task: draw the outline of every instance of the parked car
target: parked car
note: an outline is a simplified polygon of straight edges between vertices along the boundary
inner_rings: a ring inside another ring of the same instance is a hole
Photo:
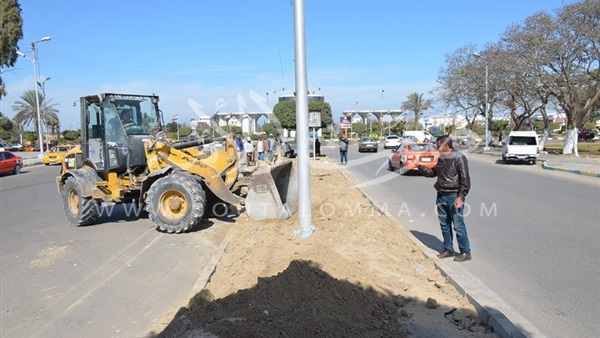
[[[56,146],[52,148],[49,152],[45,153],[45,155],[41,160],[43,164],[48,165],[53,165],[55,164],[60,165],[63,161],[65,156],[70,150],[75,147],[71,145],[59,145],[61,146]]]
[[[402,175],[411,170],[418,170],[417,165],[421,164],[429,168],[433,168],[437,164],[439,157],[439,152],[431,142],[425,142],[403,141],[397,149],[393,150],[388,160],[388,170],[392,171],[401,170]]]
[[[358,145],[358,150],[359,152],[370,151],[377,152],[378,150],[378,143],[377,139],[370,137],[364,137],[359,140]]]
[[[22,149],[22,145],[18,143],[12,143],[14,144],[9,144],[7,148],[8,148],[7,150],[12,152],[13,151],[21,151]]]
[[[384,149],[392,148],[393,149],[397,148],[401,143],[401,138],[397,135],[388,135],[384,141]]]
[[[8,173],[19,174],[23,166],[23,162],[21,157],[12,153],[8,151],[0,151],[0,174]]]
[[[578,141],[589,141],[593,139],[594,137],[594,133],[592,130],[585,128],[579,128],[578,131]]]
[[[29,152],[34,151],[39,151],[39,146],[37,146],[34,144],[29,144],[31,145],[26,145],[22,147],[21,151]]]

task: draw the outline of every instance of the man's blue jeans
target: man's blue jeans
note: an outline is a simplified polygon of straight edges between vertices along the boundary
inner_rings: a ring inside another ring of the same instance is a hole
[[[343,164],[348,162],[347,155],[347,151],[344,151],[340,150],[340,163],[342,163]]]
[[[454,204],[454,201],[457,197],[457,195],[442,195],[438,193],[436,199],[437,211],[443,237],[443,241],[444,249],[454,253],[452,225],[454,227],[459,249],[461,253],[470,254],[470,243],[468,237],[463,213],[464,207],[457,209]]]

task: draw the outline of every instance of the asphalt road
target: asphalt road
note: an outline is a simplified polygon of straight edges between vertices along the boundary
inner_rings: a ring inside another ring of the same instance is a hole
[[[122,207],[115,208],[111,214],[102,216],[99,224],[83,227],[71,227],[65,218],[61,199],[54,183],[59,167],[36,166],[24,168],[21,175],[0,176],[0,337],[140,337],[145,335],[152,326],[168,321],[178,308],[178,304],[187,304],[192,289],[203,269],[224,238],[230,224],[222,220],[207,221],[193,232],[184,234],[164,234],[157,231],[148,219],[140,219]]]
[[[466,200],[466,222],[472,247],[473,261],[459,263],[548,337],[595,337],[600,331],[600,233],[598,221],[600,217],[600,181],[594,177],[544,170],[539,166],[521,165],[504,165],[495,157],[473,154],[468,154],[471,173],[472,189]],[[434,179],[422,177],[419,173],[402,175],[386,171],[386,162],[391,150],[381,150],[377,153],[358,153],[355,145],[349,149],[349,164],[342,168],[359,188],[372,197],[377,205],[394,215],[415,237],[434,250],[442,251],[441,233],[434,208],[435,200]],[[322,147],[322,153],[326,154],[335,162],[339,162],[339,154],[336,147]]]

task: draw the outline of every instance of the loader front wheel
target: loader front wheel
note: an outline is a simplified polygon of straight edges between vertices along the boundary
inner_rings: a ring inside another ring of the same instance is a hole
[[[169,233],[179,233],[188,231],[202,220],[204,215],[206,199],[204,190],[200,184],[192,177],[188,175],[175,173],[161,178],[154,182],[148,190],[146,198],[146,209],[151,220],[156,226],[158,230]]]
[[[81,197],[81,188],[74,177],[67,178],[63,187],[62,193],[63,201],[66,216],[72,226],[81,226],[93,224],[99,216],[99,206],[91,197]]]

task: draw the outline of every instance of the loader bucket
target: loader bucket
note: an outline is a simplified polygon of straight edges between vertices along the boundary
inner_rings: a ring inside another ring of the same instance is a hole
[[[245,204],[246,211],[251,218],[258,220],[273,218],[286,219],[290,217],[295,211],[297,207],[298,193],[298,186],[297,175],[292,161],[285,161],[269,167],[260,168],[252,174],[246,199]]]

